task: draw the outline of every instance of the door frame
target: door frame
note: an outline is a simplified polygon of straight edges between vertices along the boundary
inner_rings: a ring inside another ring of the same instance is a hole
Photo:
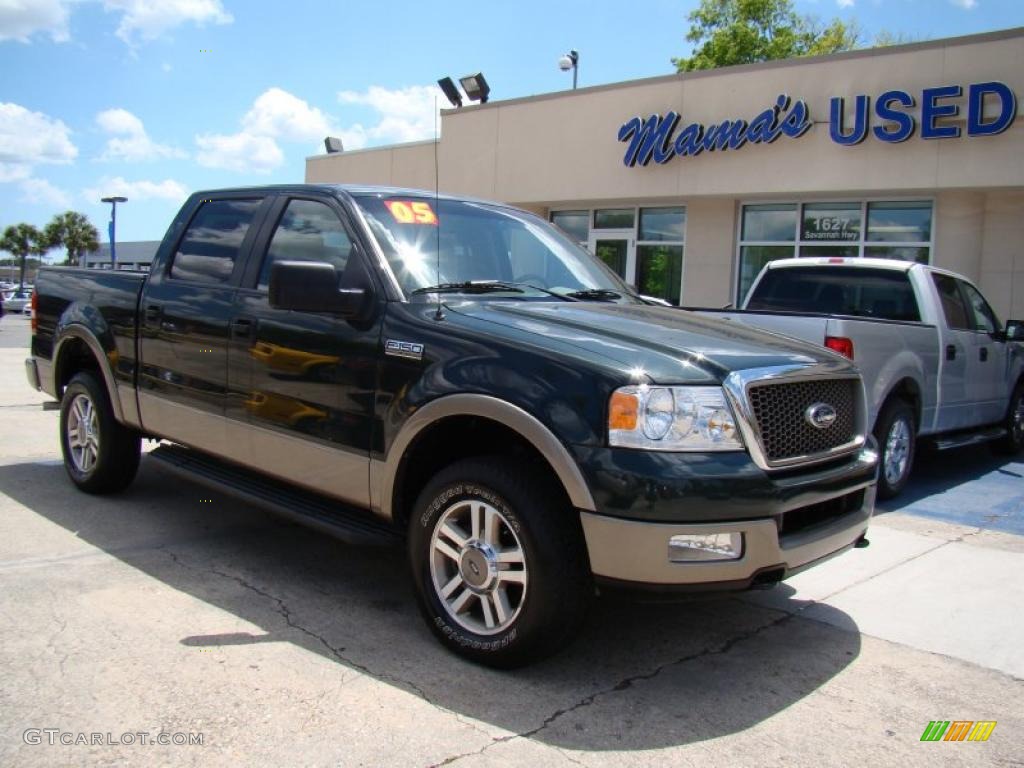
[[[615,229],[596,229],[592,227],[588,235],[587,250],[596,257],[596,243],[600,240],[621,240],[626,242],[626,259],[624,281],[631,286],[636,286],[636,239],[635,228]]]

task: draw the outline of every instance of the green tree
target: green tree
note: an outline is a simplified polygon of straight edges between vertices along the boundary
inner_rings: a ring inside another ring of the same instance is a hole
[[[99,249],[99,233],[85,215],[71,210],[61,214],[55,215],[45,230],[45,239],[50,247],[64,247],[67,252],[69,265],[77,266],[82,255]]]
[[[7,251],[17,258],[20,264],[19,277],[19,289],[24,287],[26,260],[29,255],[42,256],[48,249],[48,245],[45,235],[33,225],[25,223],[21,223],[14,225],[8,226],[0,239],[0,250]]]
[[[856,26],[836,18],[826,26],[814,17],[796,13],[791,0],[701,0],[701,5],[687,16],[691,26],[686,39],[695,45],[690,58],[673,58],[672,62],[679,72],[710,69],[726,66],[838,52],[856,47],[859,35]]]

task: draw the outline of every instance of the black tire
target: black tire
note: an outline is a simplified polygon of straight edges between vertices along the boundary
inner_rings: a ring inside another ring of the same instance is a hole
[[[1003,425],[1007,431],[1007,435],[993,442],[992,447],[998,453],[1005,455],[1017,455],[1024,449],[1024,382],[1019,382],[1013,392]]]
[[[60,438],[65,468],[70,478],[80,490],[93,494],[108,494],[122,491],[131,483],[137,472],[140,460],[141,442],[139,434],[119,424],[116,420],[105,388],[93,372],[80,372],[73,377],[65,389],[61,402],[60,425]],[[91,428],[79,427],[87,421],[83,416],[86,406],[91,406],[95,418],[88,418]],[[75,435],[76,445],[72,446],[69,431],[69,422]],[[88,447],[77,444],[79,439],[91,443]]]
[[[426,622],[442,644],[459,655],[488,666],[508,669],[538,660],[561,649],[574,638],[586,616],[594,594],[580,519],[561,494],[534,465],[502,457],[461,460],[442,470],[426,486],[416,502],[409,525],[408,548],[418,603]],[[477,527],[478,537],[461,522],[471,509],[481,509],[482,520],[493,518],[497,536],[488,536],[482,523]],[[454,614],[440,593],[440,580],[460,583],[448,597],[454,602],[465,601]],[[480,552],[515,552],[518,546],[523,562],[497,563]],[[455,524],[460,534],[468,534],[464,548],[440,533],[444,521]],[[460,559],[435,551],[435,533]],[[524,575],[507,584],[501,574],[521,567]],[[475,586],[479,592],[464,597],[474,579],[483,580]],[[485,602],[494,627],[486,628]],[[485,545],[496,538],[501,541],[489,551]],[[517,589],[517,580],[525,578],[525,587]],[[489,510],[501,513],[495,519]]]
[[[877,495],[879,499],[889,499],[898,495],[906,485],[912,471],[916,450],[916,422],[913,408],[905,400],[897,398],[889,401],[884,405],[877,419],[873,434],[878,442],[880,463]]]

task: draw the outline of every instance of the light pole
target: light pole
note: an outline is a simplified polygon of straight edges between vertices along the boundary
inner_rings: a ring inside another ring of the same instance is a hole
[[[127,202],[127,198],[122,196],[102,197],[101,202],[112,204],[112,213],[110,222],[108,226],[108,232],[110,240],[111,254],[111,269],[116,271],[115,237],[116,231],[116,204]]]
[[[577,88],[578,67],[579,53],[575,50],[570,50],[568,53],[563,55],[558,61],[559,67],[563,72],[572,69],[573,73],[573,90]]]

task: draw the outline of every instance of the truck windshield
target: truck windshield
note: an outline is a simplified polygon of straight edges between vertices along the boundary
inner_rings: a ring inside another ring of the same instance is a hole
[[[584,300],[637,303],[640,299],[604,264],[560,234],[553,226],[533,215],[500,206],[476,202],[410,196],[354,195],[355,200],[406,296],[429,294],[434,287],[440,292],[509,299]]]
[[[900,270],[861,268],[855,267],[843,268],[807,266],[769,269],[758,282],[748,300],[745,308],[751,310],[836,314],[902,321],[920,321],[919,307],[907,273]]]

